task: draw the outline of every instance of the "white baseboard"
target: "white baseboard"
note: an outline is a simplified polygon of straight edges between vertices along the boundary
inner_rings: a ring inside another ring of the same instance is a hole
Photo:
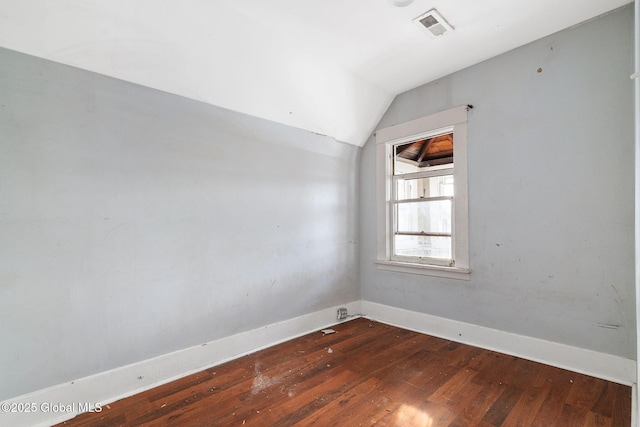
[[[362,301],[362,312],[367,318],[418,332],[507,354],[615,382],[632,386],[636,380],[636,361],[616,356],[570,346],[558,343],[502,331],[480,326],[366,301]]]
[[[104,405],[256,351],[335,324],[337,306],[306,315],[146,360],[6,400],[0,404],[35,405],[36,411],[29,413],[22,412],[16,413],[0,411],[0,425],[23,426],[48,426],[72,418],[82,411],[80,405]],[[350,313],[361,313],[366,318],[431,335],[535,361],[635,387],[636,373],[636,361],[543,340],[366,301],[356,301],[345,305]],[[61,412],[43,411],[43,405],[72,405],[70,411]]]
[[[5,412],[5,405],[0,412],[0,425],[23,426],[49,426],[72,418],[81,413],[86,404],[93,405],[98,404],[102,406],[121,399],[256,351],[326,327],[337,323],[337,306],[253,330],[174,352],[65,383],[6,400],[0,405],[15,404],[14,409],[23,409],[26,404],[34,412]],[[350,313],[361,313],[360,300],[345,305]],[[61,411],[55,411],[58,405],[64,405]]]

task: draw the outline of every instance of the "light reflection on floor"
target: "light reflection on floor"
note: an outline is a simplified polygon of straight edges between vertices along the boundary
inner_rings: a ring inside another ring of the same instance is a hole
[[[402,404],[397,411],[396,421],[396,425],[403,425],[421,427],[433,427],[433,419],[426,413],[410,405]]]

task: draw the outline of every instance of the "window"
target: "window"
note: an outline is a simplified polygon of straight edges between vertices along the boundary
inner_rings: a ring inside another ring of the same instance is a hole
[[[453,255],[452,222],[454,191],[453,133],[450,129],[446,133],[422,138],[410,142],[393,145],[392,152],[393,158],[392,167],[390,204],[392,222],[391,259],[413,262],[452,266],[455,262]]]
[[[377,151],[378,254],[377,261],[378,268],[396,271],[465,279],[469,279],[467,199],[466,140],[467,105],[380,130],[376,133]]]

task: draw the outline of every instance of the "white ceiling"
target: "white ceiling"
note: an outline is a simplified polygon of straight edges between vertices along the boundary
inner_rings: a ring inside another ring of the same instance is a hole
[[[357,146],[364,143],[395,95],[626,4],[632,0],[417,0],[407,7],[395,7],[384,0],[0,0],[0,46],[129,81],[325,135]],[[435,6],[456,30],[432,41],[412,23],[412,19]]]

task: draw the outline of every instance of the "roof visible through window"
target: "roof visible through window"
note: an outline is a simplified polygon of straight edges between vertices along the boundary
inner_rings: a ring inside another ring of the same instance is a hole
[[[453,133],[447,133],[398,145],[394,147],[395,160],[400,162],[407,163],[420,168],[443,165],[453,163]]]

